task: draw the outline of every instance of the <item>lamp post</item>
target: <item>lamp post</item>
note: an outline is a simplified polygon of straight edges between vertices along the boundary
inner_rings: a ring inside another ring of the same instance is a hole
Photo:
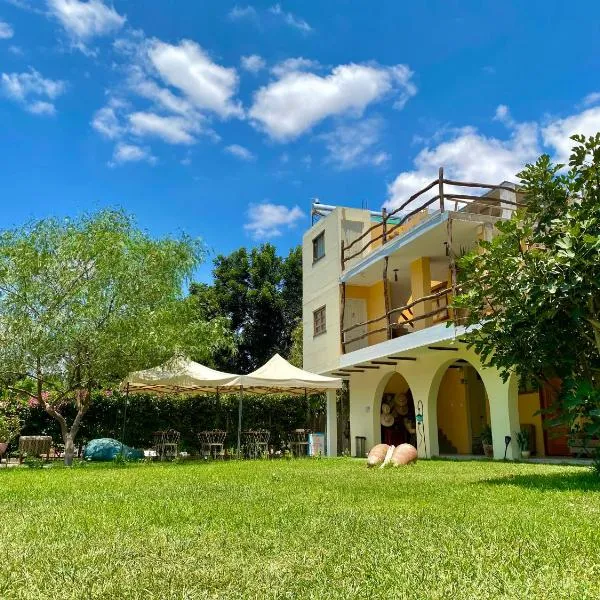
[[[504,439],[505,443],[505,447],[504,460],[508,459],[507,458],[507,451],[512,439],[510,435],[506,435]]]

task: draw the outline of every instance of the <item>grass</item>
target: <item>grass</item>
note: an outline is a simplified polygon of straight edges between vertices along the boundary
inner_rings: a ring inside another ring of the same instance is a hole
[[[600,598],[600,483],[588,469],[564,466],[478,462],[422,461],[410,468],[367,471],[362,460],[336,459],[203,464],[160,464],[118,467],[110,466],[75,469],[13,469],[0,471],[0,504],[4,510],[0,523],[0,599],[56,599],[335,598],[453,598],[457,599],[500,598]]]

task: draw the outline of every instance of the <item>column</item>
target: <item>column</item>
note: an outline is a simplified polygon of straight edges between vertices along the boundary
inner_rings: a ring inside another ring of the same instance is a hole
[[[336,390],[328,390],[326,393],[326,408],[327,412],[326,433],[326,453],[328,457],[337,456],[338,451],[337,446],[337,397]]]
[[[506,453],[507,459],[517,459],[521,456],[516,439],[516,434],[520,429],[518,409],[518,380],[513,374],[507,382],[503,382],[496,371],[486,371],[485,375],[482,374],[489,400],[494,459],[499,460],[504,458],[505,448],[505,436],[511,436],[511,442]]]
[[[410,268],[412,301],[431,294],[431,282],[430,261],[429,257],[421,257],[411,263]],[[412,309],[414,316],[417,317],[432,311],[432,301],[426,301],[417,304]],[[428,317],[415,322],[415,330],[427,328],[433,324],[432,317]]]

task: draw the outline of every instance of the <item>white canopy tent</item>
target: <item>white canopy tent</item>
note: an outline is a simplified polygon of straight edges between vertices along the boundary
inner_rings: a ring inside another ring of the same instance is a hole
[[[224,387],[233,382],[238,376],[233,374],[217,371],[188,359],[177,357],[159,366],[144,370],[130,373],[121,385],[131,393],[139,392],[160,393],[183,393],[216,392],[223,391]],[[230,386],[228,392],[234,391]]]
[[[338,389],[342,388],[342,379],[324,376],[309,372],[294,366],[276,353],[269,361],[248,375],[239,375],[224,388],[235,388],[240,389],[238,413],[238,455],[241,449],[242,399],[244,390],[261,394],[280,393],[301,394],[305,396],[309,394],[320,393],[327,390]]]

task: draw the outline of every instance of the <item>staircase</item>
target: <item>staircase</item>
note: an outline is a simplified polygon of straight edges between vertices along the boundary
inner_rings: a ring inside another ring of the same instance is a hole
[[[442,429],[438,429],[438,433],[439,453],[442,454],[459,454],[457,449],[448,438]]]

